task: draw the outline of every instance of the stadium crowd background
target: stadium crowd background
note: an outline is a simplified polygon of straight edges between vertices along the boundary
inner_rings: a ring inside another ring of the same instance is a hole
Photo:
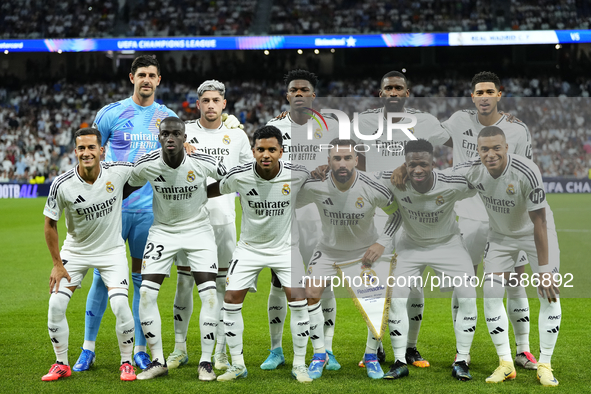
[[[573,29],[588,29],[591,23],[591,4],[585,1],[565,0],[499,0],[492,2],[457,0],[405,0],[385,1],[323,0],[318,1],[300,0],[218,0],[197,2],[186,0],[86,0],[80,1],[4,0],[0,8],[0,38],[7,38],[134,37],[272,34],[342,34],[365,33],[410,32]]]
[[[0,5],[0,37],[9,38],[210,35],[265,33],[337,33],[405,32],[588,28],[591,20],[591,5],[581,1],[500,1],[491,3],[438,0],[401,0],[389,2],[339,0],[319,2],[270,0],[191,2],[184,0],[71,1],[7,0]],[[49,75],[50,55],[31,56],[26,62],[25,79],[16,77],[10,68],[0,68],[3,83],[0,87],[0,182],[49,182],[76,164],[71,136],[75,130],[92,124],[96,112],[106,104],[129,97],[133,89],[128,79],[128,62],[115,71],[81,54],[69,54],[86,64],[74,73]],[[318,97],[372,97],[378,94],[380,77],[387,65],[352,78],[351,73],[335,76],[326,71],[319,56],[297,57],[295,51],[275,51],[274,56],[263,56],[261,62],[234,52],[158,53],[163,79],[155,97],[186,120],[200,117],[194,106],[195,89],[204,79],[217,78],[226,84],[227,112],[238,116],[248,134],[288,108],[281,76],[290,69],[303,67],[321,76],[317,92]],[[529,126],[533,137],[534,159],[546,177],[588,178],[591,165],[591,133],[586,132],[591,120],[588,114],[591,79],[586,74],[591,62],[585,49],[576,53],[564,51],[559,60],[560,73],[537,72],[514,69],[507,59],[499,59],[504,97],[524,97],[524,101],[503,100],[499,108],[514,113]],[[474,108],[470,100],[470,79],[474,72],[415,72],[409,72],[411,97],[455,98],[425,107],[408,104],[431,113],[443,122],[458,108]],[[451,166],[451,150],[441,147],[436,154],[438,167]],[[363,58],[363,52],[351,56]]]

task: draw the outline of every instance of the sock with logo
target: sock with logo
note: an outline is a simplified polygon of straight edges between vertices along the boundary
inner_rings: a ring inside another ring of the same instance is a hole
[[[556,343],[561,322],[561,306],[559,297],[556,302],[551,303],[545,298],[539,297],[540,302],[539,321],[540,356],[539,363],[551,363],[551,359]]]
[[[287,314],[287,301],[284,290],[281,288],[275,287],[272,283],[268,299],[268,314],[269,328],[271,340],[271,349],[282,347],[282,339],[284,324]]]
[[[332,345],[335,331],[335,327],[337,310],[337,306],[336,299],[333,293],[331,291],[331,297],[325,298],[322,299],[322,311],[324,319],[324,341],[325,349],[332,352]]]
[[[472,344],[477,323],[477,308],[475,296],[475,293],[473,297],[466,298],[460,297],[457,298],[459,307],[458,310],[457,319],[454,328],[456,341],[457,357],[456,361],[466,361],[470,352],[470,349]]]
[[[95,342],[97,337],[103,315],[104,315],[108,302],[108,294],[107,289],[99,273],[98,269],[94,269],[93,274],[93,279],[91,287],[87,296],[86,306],[85,327],[85,341]],[[91,350],[86,347],[83,346],[84,349]]]
[[[484,301],[484,311],[488,330],[498,355],[501,360],[513,362],[508,335],[508,319],[506,311],[504,307],[503,300],[505,292],[506,282],[502,276],[487,274],[483,285]]]
[[[242,303],[238,304],[231,304],[224,302],[222,311],[223,313],[223,320],[225,328],[225,334],[230,351],[232,366],[240,365],[244,366],[243,349],[243,341],[244,323],[242,315]]]
[[[409,321],[409,326],[407,342],[407,348],[412,348],[416,347],[422,321],[424,308],[424,298],[422,289],[413,288],[410,293],[410,297],[407,302],[407,313]]]
[[[215,344],[215,337],[220,317],[220,309],[217,302],[216,285],[215,281],[208,281],[197,285],[197,287],[202,304],[201,307],[199,321],[200,322],[201,344],[201,350],[202,352],[200,362],[211,362],[213,352]]]
[[[299,301],[294,301],[289,303],[289,307],[291,312],[290,327],[292,335],[294,354],[293,366],[305,365],[306,349],[309,335],[310,337],[310,319],[308,315],[308,309],[307,300],[303,300]]]
[[[455,327],[455,325],[459,306],[457,298],[455,294],[452,294],[451,303],[451,308],[453,323]]]
[[[151,351],[152,361],[158,360],[161,364],[165,363],[162,344],[161,325],[161,319],[157,302],[159,290],[161,285],[151,281],[143,280],[140,290],[140,294],[141,298],[139,310],[143,332]]]
[[[52,292],[49,300],[48,319],[48,330],[49,334],[57,360],[65,365],[68,365],[68,350],[69,328],[66,317],[66,309],[73,293],[68,289],[61,286],[58,293]]]
[[[133,317],[135,326],[135,343],[134,354],[141,351],[146,353],[146,349],[147,343],[146,338],[142,335],[142,331],[141,320],[139,315],[140,292],[142,281],[142,277],[141,273],[132,272],[131,277],[132,277],[133,287],[132,312]]]
[[[324,317],[322,313],[322,301],[318,302],[318,303],[311,305],[308,304],[309,325],[310,331],[310,337],[314,351],[314,353],[325,353],[324,332],[323,324],[324,322]]]
[[[366,342],[366,346],[365,353],[368,354],[376,354],[379,346],[379,342],[375,337],[369,328],[368,329],[368,334]]]
[[[132,360],[132,354],[134,339],[134,320],[129,305],[127,289],[116,288],[109,291],[108,294],[112,311],[116,317],[116,324],[115,328],[119,344],[121,359],[121,363]]]
[[[525,288],[521,286],[514,286],[508,285],[506,289],[507,299],[507,309],[508,317],[513,327],[516,345],[516,353],[530,352],[529,339],[530,328],[529,309],[529,304]]]
[[[406,364],[406,348],[408,340],[408,325],[409,327],[408,316],[406,306],[409,298],[392,297],[391,300],[389,312],[389,327],[391,343],[396,361],[399,361]]]
[[[226,353],[226,339],[224,331],[222,307],[223,307],[223,302],[226,289],[226,272],[218,272],[218,275],[216,279],[216,293],[218,305],[220,309],[218,326],[216,333],[216,342],[215,353]]]
[[[193,288],[195,284],[195,280],[189,271],[185,271],[177,270],[177,284],[173,308],[175,339],[175,350],[184,351],[186,352],[186,341],[189,325],[193,310]]]

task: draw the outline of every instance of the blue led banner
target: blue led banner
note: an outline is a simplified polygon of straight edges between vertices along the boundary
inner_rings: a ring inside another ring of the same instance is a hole
[[[174,50],[245,50],[300,49],[388,47],[458,46],[505,45],[591,43],[591,30],[541,30],[537,31],[466,32],[448,33],[378,34],[368,35],[321,35],[258,36],[196,37],[84,39],[7,40],[0,40],[0,51],[11,52],[79,52],[134,50],[139,51]]]

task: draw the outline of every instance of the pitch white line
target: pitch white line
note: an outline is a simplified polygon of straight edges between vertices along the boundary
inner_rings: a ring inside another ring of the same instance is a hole
[[[563,232],[580,233],[587,233],[591,232],[591,230],[587,229],[557,229],[557,232]]]

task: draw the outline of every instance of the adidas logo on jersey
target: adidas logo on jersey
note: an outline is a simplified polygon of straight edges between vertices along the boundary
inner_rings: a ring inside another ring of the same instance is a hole
[[[257,196],[259,195],[255,189],[254,188],[245,195],[249,196]]]
[[[154,179],[154,182],[166,182],[162,175],[158,176],[158,177]]]
[[[411,197],[406,197],[401,200],[410,204],[412,204],[412,202],[410,198]]]
[[[120,130],[127,129],[133,129],[134,126],[131,120],[128,121],[120,127]]]
[[[195,137],[188,142],[191,144],[197,144],[199,143],[196,137]]]
[[[323,204],[330,205],[334,205],[331,199],[329,198],[327,198],[323,203]]]
[[[80,194],[76,199],[74,203],[75,204],[85,202],[85,200]]]
[[[478,190],[485,191],[485,190],[482,184],[480,182],[476,187]]]
[[[286,132],[283,136],[283,139],[286,140],[290,140],[291,138],[290,134]]]
[[[463,134],[463,135],[472,136],[473,136],[473,131],[470,129],[466,130]]]

